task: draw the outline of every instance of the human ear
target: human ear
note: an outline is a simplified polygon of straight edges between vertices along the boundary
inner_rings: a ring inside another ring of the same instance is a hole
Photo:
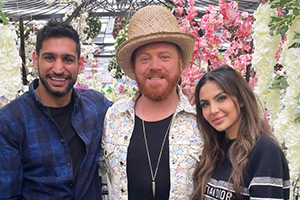
[[[38,67],[38,55],[36,51],[35,50],[32,54],[33,64],[34,69],[36,69],[37,71]]]
[[[82,73],[84,69],[84,58],[82,57],[80,57],[78,63],[78,74]]]

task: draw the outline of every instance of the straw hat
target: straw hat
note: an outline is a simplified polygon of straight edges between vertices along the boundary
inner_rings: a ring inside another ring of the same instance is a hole
[[[193,35],[181,32],[178,25],[177,21],[175,17],[168,9],[161,6],[148,6],[139,10],[134,14],[130,20],[128,30],[128,39],[117,48],[116,55],[118,65],[122,68],[126,75],[135,80],[134,70],[131,61],[131,57],[133,52],[138,48],[142,46],[150,43],[159,42],[169,42],[177,45],[181,50],[182,55],[183,67],[184,68],[188,65],[191,60],[193,52],[194,44],[195,39]]]

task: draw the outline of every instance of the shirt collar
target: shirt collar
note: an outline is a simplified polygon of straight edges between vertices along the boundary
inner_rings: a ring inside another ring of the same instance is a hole
[[[177,114],[181,112],[185,112],[193,114],[196,114],[195,106],[192,106],[188,100],[188,98],[184,95],[179,87],[180,86],[177,86],[177,90],[179,97],[179,103],[175,111],[175,114]],[[125,103],[123,99],[121,99],[119,104],[118,108],[117,108],[119,112],[125,112],[134,113],[134,110],[135,104],[137,100],[141,95],[141,92],[138,90],[133,96],[130,100],[129,102]]]

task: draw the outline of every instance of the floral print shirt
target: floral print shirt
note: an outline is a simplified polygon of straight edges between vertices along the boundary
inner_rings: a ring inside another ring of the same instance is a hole
[[[101,175],[107,174],[107,178],[110,200],[123,200],[128,199],[126,168],[127,151],[134,128],[135,110],[134,112],[135,103],[140,94],[138,93],[132,98],[122,99],[109,108],[105,117],[104,128],[101,147],[103,148],[99,162],[100,166]],[[198,128],[197,128],[195,108],[191,106],[186,97],[179,92],[180,100],[175,112],[169,134],[170,175],[170,183],[171,183],[169,199],[183,200],[189,198],[192,192],[193,188],[192,176],[197,162],[201,153],[203,144],[203,140]]]

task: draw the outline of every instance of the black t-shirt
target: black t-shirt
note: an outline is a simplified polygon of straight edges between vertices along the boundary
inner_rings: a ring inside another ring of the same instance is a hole
[[[51,115],[53,119],[59,128],[63,138],[67,142],[71,156],[72,161],[73,171],[74,183],[76,184],[77,177],[80,169],[81,164],[85,156],[86,152],[85,144],[84,143],[80,137],[76,134],[75,130],[72,125],[71,120],[71,115],[73,111],[74,105],[74,103],[72,99],[71,101],[68,105],[64,107],[56,108],[49,107]]]
[[[135,125],[128,149],[127,160],[127,168],[128,190],[128,198],[131,200],[165,200],[169,199],[170,183],[169,149],[169,141],[167,136],[164,146],[155,181],[156,186],[155,193],[155,198],[152,197],[152,181],[146,149],[144,139],[142,124],[142,120],[136,116],[135,119]],[[152,122],[145,122],[145,129],[152,166],[153,174],[154,175],[157,164],[158,159],[164,136],[171,121],[172,115],[160,121]]]
[[[257,142],[249,155],[248,162],[243,174],[244,178],[243,183],[241,187],[242,199],[246,200],[249,199],[289,199],[289,188],[290,184],[289,177],[289,171],[286,159],[281,149],[270,137],[263,135]],[[235,193],[231,188],[229,191],[228,181],[232,170],[232,166],[228,158],[228,152],[229,148],[236,140],[230,140],[225,150],[226,155],[225,158],[214,172],[209,182],[206,187],[204,199],[235,199]]]

